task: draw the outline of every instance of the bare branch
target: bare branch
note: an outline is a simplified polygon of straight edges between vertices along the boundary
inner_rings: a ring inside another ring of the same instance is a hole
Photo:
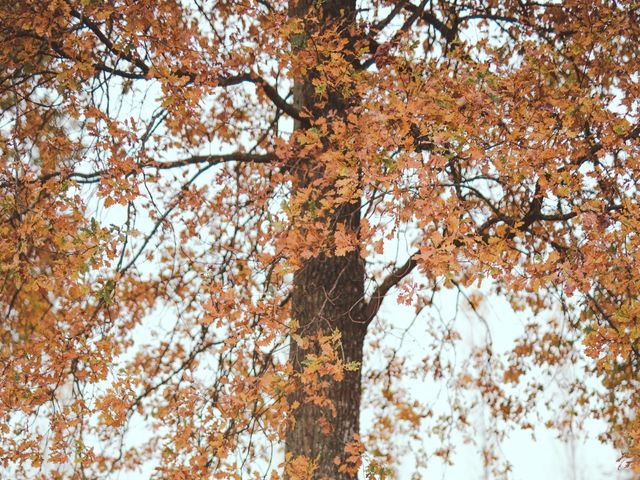
[[[434,15],[432,12],[424,10],[424,7],[418,6],[408,2],[403,7],[414,15],[418,15],[419,17],[433,27],[444,37],[447,42],[451,42],[455,37],[457,30],[448,26]]]
[[[386,277],[373,293],[370,300],[364,305],[363,310],[364,323],[366,324],[370,323],[376,315],[386,295],[390,289],[396,286],[399,282],[413,271],[417,265],[416,257],[418,253],[418,251],[410,256],[408,260],[403,265],[399,267]]]
[[[278,92],[276,88],[271,85],[263,78],[252,72],[230,77],[220,77],[218,80],[218,85],[225,86],[236,85],[245,82],[250,82],[261,88],[269,100],[279,109],[291,117],[296,120],[303,121],[300,110],[285,100]]]
[[[148,169],[167,170],[186,166],[207,164],[210,166],[229,162],[252,163],[270,163],[277,160],[277,156],[272,153],[259,154],[236,152],[236,153],[212,155],[196,155],[184,159],[167,162],[152,161],[138,164],[138,166],[125,174],[127,176],[133,175],[144,169]],[[64,173],[60,171],[49,173],[41,177],[38,181],[43,183],[53,178],[61,177],[67,179],[79,180],[82,183],[89,183],[98,181],[103,175],[114,172],[110,169],[104,169],[94,172],[85,173],[79,172]]]
[[[170,162],[153,162],[145,164],[144,167],[160,169],[164,170],[191,165],[205,164],[218,164],[231,162],[250,163],[270,163],[278,159],[274,153],[259,154],[253,153],[239,153],[193,156],[186,159],[178,160]]]

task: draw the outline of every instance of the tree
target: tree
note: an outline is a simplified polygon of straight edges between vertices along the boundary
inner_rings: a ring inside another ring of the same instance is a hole
[[[584,341],[589,370],[604,381],[605,393],[576,383],[573,416],[606,418],[612,425],[606,437],[624,452],[631,466],[640,455],[637,384],[640,313],[638,62],[640,19],[634,2],[420,1],[290,0],[289,4],[275,1],[25,0],[0,3],[1,46],[1,286],[0,459],[17,478],[102,478],[152,462],[157,478],[233,478],[271,469],[287,478],[355,478],[365,455],[370,477],[390,475],[396,460],[381,447],[395,423],[416,426],[432,414],[425,405],[403,402],[395,383],[404,365],[392,354],[383,372],[362,374],[366,335],[372,336],[381,305],[391,295],[420,311],[429,309],[435,294],[457,289],[475,311],[481,298],[471,290],[480,283],[536,317],[508,358],[498,361],[487,344],[470,355],[469,370],[455,381],[456,389],[480,393],[495,420],[523,425],[541,383],[526,374],[572,361],[575,341]],[[358,428],[363,380],[381,415],[381,428],[364,438]],[[422,362],[434,382],[454,375],[434,348]],[[466,427],[464,406],[459,403],[436,431]],[[125,435],[141,421],[149,441],[133,446]],[[432,339],[438,345],[455,342],[455,330],[444,326]],[[392,259],[389,253],[400,232],[406,232],[407,251]],[[269,465],[274,446],[284,444],[284,465]],[[508,392],[511,384],[526,385],[523,401]],[[450,458],[445,442],[435,455]],[[562,319],[544,316],[556,308]]]

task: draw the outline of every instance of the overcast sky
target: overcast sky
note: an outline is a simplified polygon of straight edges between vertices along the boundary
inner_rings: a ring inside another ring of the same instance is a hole
[[[597,440],[597,436],[608,428],[604,422],[592,420],[587,422],[587,428],[579,437],[569,442],[558,440],[556,432],[547,429],[542,425],[537,426],[534,439],[531,431],[517,430],[500,444],[498,455],[512,464],[512,472],[509,478],[515,480],[619,480],[632,478],[629,472],[618,468],[619,452]],[[489,297],[481,307],[481,313],[490,326],[494,349],[498,354],[512,348],[514,339],[523,332],[523,323],[532,316],[526,312],[515,313],[504,299]],[[485,475],[477,448],[461,446],[454,460],[454,466],[445,466],[437,460],[430,464],[426,477],[419,478],[457,480],[493,479],[491,475]],[[414,319],[413,310],[397,304],[392,295],[383,307],[380,315],[392,320],[401,329]],[[457,321],[462,337],[461,344],[478,342],[478,337],[484,338],[483,327],[470,314]],[[418,319],[411,328],[403,343],[403,351],[410,356],[414,354],[420,359],[424,345],[419,333],[422,328]],[[434,389],[427,384],[405,379],[406,388],[416,397],[428,399],[433,396]],[[455,294],[446,292],[436,301],[444,317],[455,315]],[[406,464],[399,476],[400,480],[409,479],[411,474],[411,461],[406,459]],[[586,379],[579,366],[566,373],[595,384],[594,379]],[[425,442],[435,444],[436,440],[425,432]],[[562,401],[563,391],[552,392],[558,399],[558,404]],[[363,430],[371,427],[365,415],[363,419]],[[481,417],[476,414],[477,422],[481,423]]]

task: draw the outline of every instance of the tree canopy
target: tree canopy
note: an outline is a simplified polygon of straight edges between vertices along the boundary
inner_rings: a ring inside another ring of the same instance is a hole
[[[416,449],[415,472],[423,475],[431,458],[453,461],[452,433],[472,430],[469,409],[479,400],[488,407],[497,439],[514,427],[533,428],[539,403],[561,414],[545,421],[565,433],[588,418],[607,420],[606,440],[621,451],[624,464],[637,469],[640,458],[640,350],[639,61],[640,13],[634,0],[570,0],[559,3],[516,0],[216,0],[7,0],[0,4],[0,469],[16,478],[117,478],[119,472],[151,467],[153,478],[345,478],[393,478],[405,453],[395,439],[404,432],[414,442],[438,437],[438,449]],[[462,338],[455,324],[438,321],[434,301],[453,290],[482,331],[482,298],[497,294],[531,319],[508,355],[494,355],[490,338],[457,364],[444,354]],[[381,347],[395,323],[381,314],[381,304],[395,300],[412,308],[426,328],[419,360]],[[569,405],[543,399],[546,378],[584,353],[585,376],[571,384]],[[415,399],[403,392],[403,377],[449,387],[451,404],[446,414],[436,412],[431,399]],[[486,464],[501,470],[494,448],[479,445]],[[373,427],[360,431],[359,414],[370,410]]]

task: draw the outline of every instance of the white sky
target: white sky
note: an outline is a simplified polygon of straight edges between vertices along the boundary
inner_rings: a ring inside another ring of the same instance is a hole
[[[596,437],[607,428],[604,422],[592,420],[587,422],[588,426],[584,434],[587,438],[576,438],[572,443],[558,440],[555,433],[542,426],[537,427],[533,439],[531,431],[517,430],[510,434],[500,445],[499,456],[507,460],[513,467],[510,480],[538,480],[543,479],[556,480],[620,480],[632,478],[630,472],[617,469],[619,453],[608,445],[599,442]],[[515,338],[521,333],[525,312],[514,313],[506,301],[492,296],[486,301],[482,312],[491,329],[494,350],[498,352],[510,349]],[[437,460],[429,465],[425,479],[460,480],[479,480],[492,479],[491,475],[485,476],[477,447],[466,447],[459,441],[460,448],[454,458],[454,466],[445,466]],[[413,310],[395,303],[392,291],[390,297],[382,307],[380,315],[391,319],[402,328],[413,320]],[[459,319],[457,324],[463,337],[462,343],[474,342],[473,337],[484,336],[484,329],[471,317]],[[420,335],[410,333],[420,331],[419,321],[414,324],[404,342],[403,350],[405,354],[423,356]],[[405,379],[404,384],[413,397],[433,398],[433,389],[427,384]],[[453,295],[444,294],[439,301],[443,316],[454,315]],[[398,478],[402,480],[410,478],[412,461],[405,458],[405,464],[401,470]],[[372,427],[365,414],[362,423],[363,430]],[[426,434],[424,441],[436,446],[438,441]],[[581,374],[577,368],[574,373],[579,379]],[[477,424],[481,423],[480,415],[476,414]]]

